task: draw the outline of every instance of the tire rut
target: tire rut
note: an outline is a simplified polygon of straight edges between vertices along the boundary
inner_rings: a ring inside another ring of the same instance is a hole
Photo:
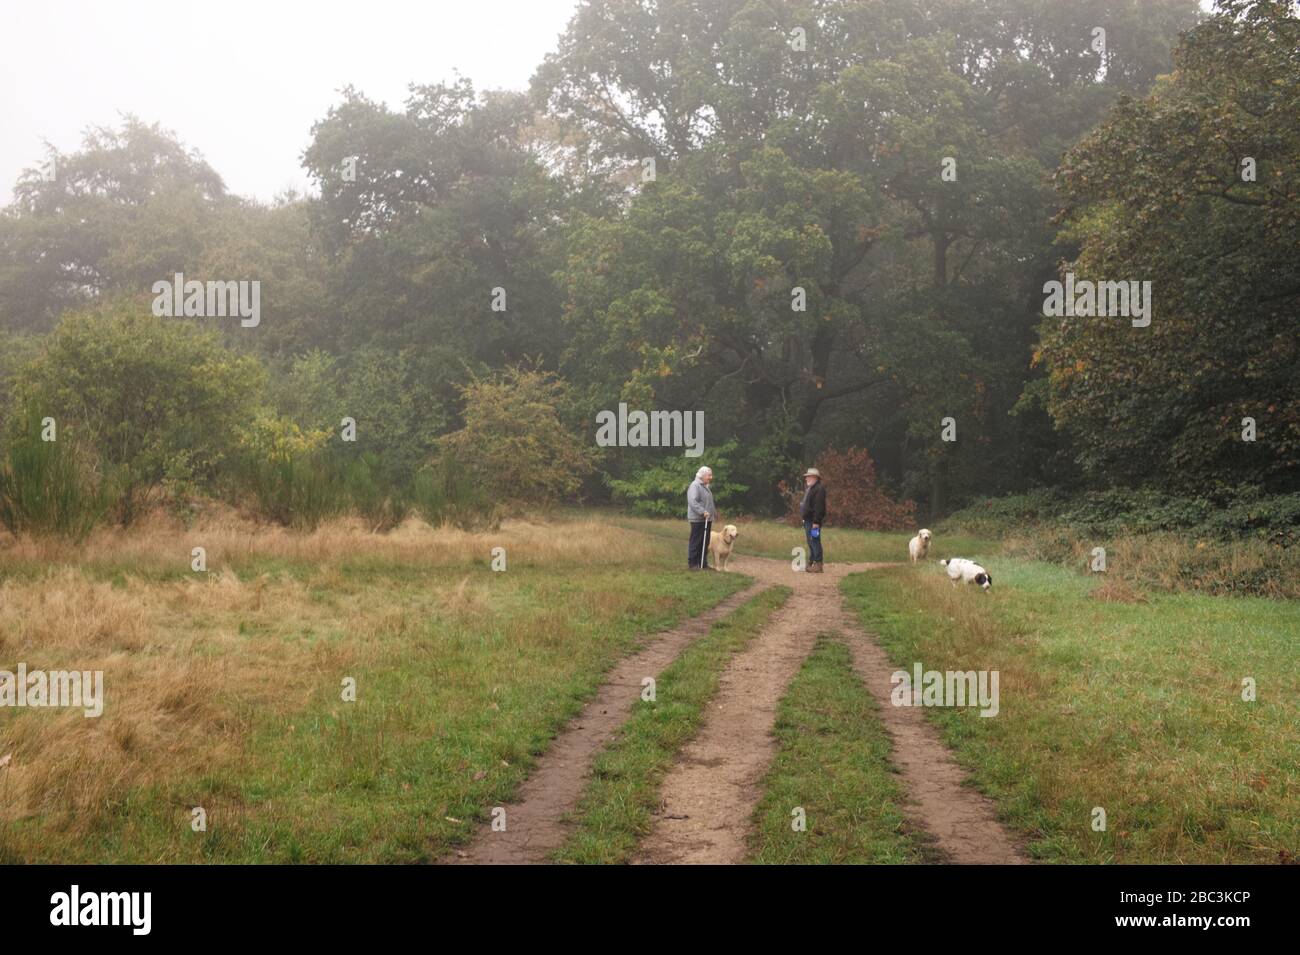
[[[891,758],[900,774],[909,803],[901,807],[910,821],[934,838],[934,847],[950,862],[960,864],[1023,864],[1027,860],[1006,828],[998,820],[995,802],[968,785],[968,774],[957,763],[935,726],[926,719],[920,707],[892,705],[890,676],[900,668],[893,665],[877,641],[860,628],[845,611],[850,637],[849,644],[855,671],[878,704],[880,718],[893,740]]]
[[[787,562],[760,558],[737,558],[735,569],[771,584],[783,583],[795,588],[792,595],[751,643],[729,662],[699,732],[684,748],[661,788],[661,806],[638,861],[650,864],[724,864],[744,861],[750,818],[762,794],[762,781],[776,751],[772,733],[777,706],[820,634],[841,625],[837,581],[847,573],[879,565],[828,565],[823,575],[794,574]]]
[[[638,861],[651,864],[698,863],[707,865],[744,862],[753,813],[762,795],[762,781],[775,753],[774,725],[777,705],[821,633],[839,634],[849,642],[855,670],[879,705],[880,717],[892,740],[892,759],[901,775],[907,803],[902,807],[910,822],[933,838],[933,849],[952,863],[1002,864],[1026,862],[997,816],[993,802],[964,783],[968,780],[937,732],[918,709],[894,707],[890,699],[892,667],[885,652],[846,609],[837,584],[846,575],[890,564],[834,564],[821,576],[794,575],[784,561],[742,557],[736,569],[768,583],[789,583],[796,591],[753,642],[730,662],[698,735],[687,745],[663,782],[661,806]]]
[[[773,584],[787,584],[795,591],[750,644],[728,663],[697,735],[686,745],[662,783],[660,807],[636,861],[642,864],[743,863],[753,812],[762,795],[762,782],[775,753],[774,726],[777,706],[821,633],[839,634],[849,643],[855,672],[879,705],[879,715],[892,740],[891,758],[900,773],[906,801],[902,808],[910,823],[933,839],[932,849],[948,861],[961,864],[1016,864],[1028,861],[997,815],[993,801],[976,791],[935,728],[918,708],[892,706],[890,675],[896,670],[883,649],[845,607],[838,585],[845,575],[893,565],[876,563],[828,564],[823,575],[795,574],[784,560],[739,556],[732,559],[736,571],[754,577],[755,583],[679,626],[652,637],[646,647],[616,664],[593,698],[557,736],[506,810],[507,830],[496,832],[484,825],[470,844],[441,860],[450,864],[543,864],[572,831],[564,817],[577,807],[596,756],[611,742],[632,711],[645,676],[656,676],[715,622]]]
[[[760,581],[722,600],[709,610],[669,630],[653,635],[642,649],[618,662],[606,675],[596,694],[554,739],[520,789],[514,802],[505,805],[506,830],[496,831],[484,825],[468,845],[451,851],[442,861],[446,864],[532,864],[546,862],[549,854],[560,847],[571,829],[563,817],[576,807],[587,782],[594,758],[610,743],[631,712],[642,690],[641,680],[648,676],[657,677],[687,646],[704,635],[713,624],[769,586]]]

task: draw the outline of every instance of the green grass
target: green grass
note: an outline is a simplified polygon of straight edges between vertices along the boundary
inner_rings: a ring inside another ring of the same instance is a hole
[[[879,532],[837,528],[828,523],[823,538],[827,562],[905,562],[909,560],[907,545],[915,531],[899,532]],[[792,548],[806,546],[802,527],[771,521],[724,517],[723,522],[736,524],[740,533],[736,545],[736,554],[792,560]],[[977,560],[997,552],[999,547],[993,540],[963,535],[934,538],[927,560],[932,563],[941,558],[959,556]],[[686,521],[610,516],[613,523],[665,540],[680,540],[683,553],[689,532]]]
[[[847,645],[823,634],[779,705],[775,730],[779,749],[765,780],[765,793],[755,813],[755,831],[750,844],[752,861],[764,864],[892,864],[926,862],[924,839],[907,828],[898,805],[902,795],[890,760],[891,740],[878,718],[877,706],[854,673]],[[794,829],[796,807],[805,811],[806,831]]]
[[[133,600],[148,600],[151,614],[197,642],[177,658],[177,668],[199,659],[262,673],[252,688],[235,682],[202,691],[202,708],[159,717],[164,724],[203,719],[200,738],[170,751],[142,715],[118,743],[105,736],[112,764],[81,763],[95,801],[74,807],[50,789],[37,810],[0,825],[0,862],[317,862],[409,862],[433,859],[471,835],[488,807],[508,801],[555,734],[595,691],[608,667],[641,645],[643,637],[697,615],[750,582],[741,574],[692,575],[681,572],[664,547],[648,567],[612,567],[581,561],[546,567],[516,562],[505,575],[474,568],[387,567],[382,561],[354,560],[313,570],[329,579],[304,590],[291,573],[271,580],[265,606],[175,611],[158,581],[132,579]],[[26,710],[6,718],[5,737],[23,729],[14,762],[31,767],[49,752],[49,711]],[[151,681],[110,662],[105,669],[110,702],[150,707]],[[68,733],[91,733],[114,727],[111,704],[103,721],[69,724]],[[339,698],[341,675],[357,679],[358,700],[347,704]],[[189,824],[191,806],[208,810],[208,832],[194,833]],[[150,780],[136,785],[120,781],[139,772]]]
[[[780,585],[766,590],[712,626],[708,634],[688,647],[657,679],[655,702],[639,700],[618,738],[596,759],[591,780],[575,813],[576,829],[555,854],[555,861],[574,863],[618,863],[630,861],[641,840],[649,831],[661,783],[681,747],[696,734],[708,701],[716,694],[721,674],[731,657],[749,643],[793,591]]]
[[[1300,610],[1295,602],[1179,594],[1138,594],[1139,603],[1104,602],[1092,593],[1105,582],[1055,565],[1003,558],[994,568],[995,589],[953,588],[932,568],[903,568],[847,578],[842,587],[867,629],[879,634],[894,663],[904,669],[919,661],[929,670],[999,669],[1001,710],[995,718],[981,718],[971,710],[927,709],[980,787],[995,798],[1005,819],[1027,836],[1034,857],[1055,862],[1180,863],[1271,863],[1300,845],[1300,722],[1295,701],[1300,697]],[[1258,702],[1242,702],[1242,681],[1247,676],[1257,681]],[[1106,810],[1107,831],[1092,831],[1092,808]]]

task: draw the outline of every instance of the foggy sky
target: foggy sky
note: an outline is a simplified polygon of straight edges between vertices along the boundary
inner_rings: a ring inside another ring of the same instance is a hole
[[[0,204],[8,204],[18,173],[44,159],[43,139],[65,154],[78,150],[84,128],[99,125],[119,126],[119,113],[133,113],[146,123],[158,122],[207,159],[232,192],[266,200],[290,187],[303,191],[311,183],[299,162],[313,126],[340,97],[336,91],[349,83],[365,94],[400,110],[409,84],[452,80],[457,69],[479,89],[523,89],[575,11],[579,0],[317,0],[310,2],[227,0],[191,4],[183,0],[5,0],[3,17],[5,38],[0,75]]]

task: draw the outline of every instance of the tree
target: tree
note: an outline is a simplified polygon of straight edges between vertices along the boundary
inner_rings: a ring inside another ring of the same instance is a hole
[[[514,367],[490,379],[477,379],[460,389],[464,400],[464,427],[441,438],[440,449],[452,459],[448,466],[474,475],[479,485],[490,490],[495,502],[550,505],[572,498],[593,466],[590,441],[565,425],[561,415],[566,395],[565,384],[553,375],[536,369]]]
[[[1122,99],[1102,126],[1067,155],[1057,179],[1068,204],[1063,214],[1064,233],[1081,244],[1078,258],[1065,267],[1080,279],[1151,281],[1155,304],[1149,328],[1134,329],[1126,319],[1068,318],[1044,320],[1041,360],[1050,371],[1050,410],[1076,440],[1081,464],[1095,477],[1109,482],[1198,489],[1247,481],[1294,489],[1300,469],[1300,345],[1294,322],[1300,299],[1300,126],[1300,26],[1293,3],[1235,0],[1220,4],[1216,16],[1188,34],[1176,50],[1176,71],[1146,99]],[[1243,442],[1243,418],[1255,419],[1259,439]]]
[[[466,379],[466,368],[501,367],[552,351],[558,336],[559,299],[551,276],[555,252],[548,240],[563,190],[522,142],[533,113],[520,95],[502,94],[478,97],[464,79],[456,83],[413,86],[404,112],[398,114],[350,89],[315,130],[303,162],[321,187],[316,224],[331,260],[337,348],[340,352],[363,343],[420,350],[419,362],[436,369],[452,400],[454,383]]]
[[[1041,443],[1051,439],[1040,412],[1008,417],[1024,386],[1038,312],[1034,294],[1060,253],[1046,224],[1055,202],[1045,182],[1062,149],[1093,123],[1119,91],[1139,90],[1163,69],[1177,30],[1196,22],[1195,0],[1092,0],[1070,5],[1027,0],[916,0],[767,4],[730,0],[707,4],[597,0],[582,6],[534,81],[534,95],[592,158],[578,167],[606,180],[617,199],[610,211],[572,217],[562,272],[570,345],[561,368],[574,385],[603,403],[622,397],[655,407],[708,407],[720,441],[736,435],[751,452],[742,466],[764,505],[780,472],[831,444],[871,446],[883,471],[942,511],[953,485],[1008,490],[1040,473]],[[955,448],[938,443],[940,417],[962,413],[964,439]],[[1105,22],[1115,34],[1104,53],[1091,48],[1091,28]],[[940,178],[945,156],[957,160],[957,178]],[[806,293],[806,313],[790,308],[796,288]]]
[[[12,329],[48,331],[62,311],[113,290],[131,293],[147,290],[153,282],[193,266],[201,254],[214,214],[231,201],[219,176],[206,162],[161,128],[128,115],[119,130],[97,127],[86,134],[80,152],[65,156],[51,150],[53,177],[29,169],[15,188],[15,201],[0,217],[0,324]]]
[[[115,475],[122,490],[118,515],[123,522],[131,522],[164,482],[212,481],[222,460],[236,447],[241,429],[252,422],[266,383],[263,368],[255,358],[237,355],[220,344],[215,334],[182,320],[154,318],[145,302],[114,300],[90,309],[66,314],[47,341],[39,357],[19,373],[14,389],[22,412],[13,418],[15,428],[32,419],[53,418],[62,435],[92,449],[100,465]]]

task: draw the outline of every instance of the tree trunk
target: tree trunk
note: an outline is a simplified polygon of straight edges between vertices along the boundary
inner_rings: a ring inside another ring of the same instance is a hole
[[[946,514],[948,503],[948,461],[946,456],[941,456],[932,466],[931,473],[930,523],[935,523]]]
[[[947,284],[947,256],[948,250],[953,240],[946,234],[936,234],[934,241],[934,281],[936,289],[943,289]]]

